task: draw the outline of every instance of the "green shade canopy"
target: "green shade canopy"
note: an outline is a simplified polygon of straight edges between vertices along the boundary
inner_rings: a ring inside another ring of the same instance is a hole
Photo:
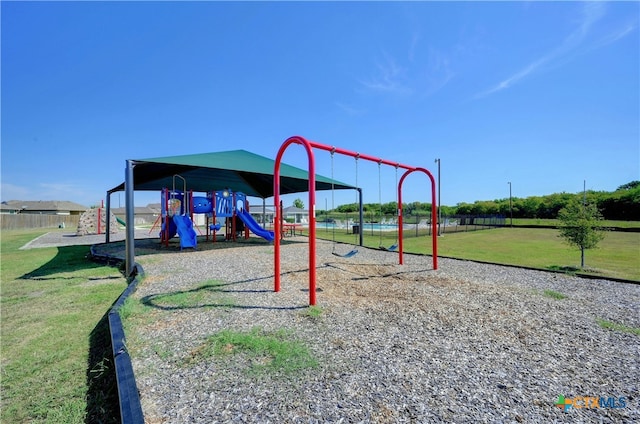
[[[228,151],[164,157],[135,160],[133,170],[134,190],[160,190],[164,188],[173,188],[175,174],[186,179],[187,189],[197,192],[207,192],[227,188],[253,197],[264,198],[274,197],[273,186],[275,160],[270,159],[244,150]],[[308,191],[308,171],[282,163],[280,171],[280,194],[298,193]],[[316,174],[316,190],[347,189],[355,189],[356,187]],[[112,189],[107,193],[126,190],[123,183]],[[182,189],[183,183],[181,179],[175,178],[176,189]]]

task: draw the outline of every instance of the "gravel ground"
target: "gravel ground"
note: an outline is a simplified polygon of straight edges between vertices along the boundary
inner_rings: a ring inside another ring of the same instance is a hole
[[[198,250],[180,250],[177,242],[162,248],[157,240],[136,240],[136,259],[145,269],[145,277],[133,297],[145,305],[124,322],[146,423],[258,422],[263,423],[369,422],[378,423],[415,422],[640,422],[640,335],[600,327],[598,319],[640,328],[640,286],[603,280],[589,280],[560,274],[440,258],[438,271],[433,271],[430,257],[405,255],[405,265],[397,265],[397,253],[361,248],[356,256],[347,259],[332,255],[332,249],[344,254],[350,247],[318,241],[317,269],[317,310],[308,309],[308,245],[305,238],[293,237],[282,245],[282,291],[273,293],[273,246],[258,238],[239,242],[199,243]],[[205,356],[208,338],[224,330],[247,331],[258,328],[261,334],[283,334],[286,340],[300,342],[317,362],[316,366],[285,371],[277,367],[272,356],[242,353],[231,343],[223,347],[227,355]],[[567,412],[553,405],[561,394],[568,398],[589,396],[622,399],[626,404],[619,408],[570,408]],[[122,243],[96,246],[99,252],[123,256]],[[549,296],[548,289],[567,296],[561,300]]]

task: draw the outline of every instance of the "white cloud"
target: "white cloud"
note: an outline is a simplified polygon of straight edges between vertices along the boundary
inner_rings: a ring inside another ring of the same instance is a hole
[[[550,60],[550,56],[546,56],[541,58],[536,61],[531,63],[524,68],[508,78],[500,82],[494,86],[482,92],[475,95],[473,99],[478,99],[508,88],[515,84],[537,70],[544,64]]]
[[[593,49],[605,46],[613,43],[625,37],[631,33],[636,29],[636,24],[628,24],[623,27],[617,29],[611,33],[607,35],[594,44]]]
[[[419,64],[418,54],[422,53],[420,46],[420,37],[418,33],[414,33],[410,41],[407,52],[407,67],[403,65],[387,52],[383,52],[382,57],[375,60],[376,68],[373,77],[357,80],[367,91],[381,94],[404,95],[422,94],[428,96],[439,90],[447,84],[454,75],[450,65],[450,61],[448,56],[433,48],[421,49],[427,53],[426,63]]]
[[[555,48],[550,51],[545,55],[533,61],[517,72],[488,89],[476,94],[473,98],[478,99],[509,88],[516,84],[530,75],[546,67],[557,65],[560,62],[564,62],[578,53],[590,33],[592,28],[605,14],[606,5],[602,2],[586,2],[581,10],[577,28],[572,32]],[[628,34],[633,28],[625,27],[623,30],[609,36],[599,42],[587,48],[586,51],[614,42]]]
[[[376,70],[375,75],[367,79],[359,80],[360,84],[370,91],[394,94],[408,94],[412,91],[407,84],[406,69],[399,65],[393,57],[387,53],[383,51],[383,57],[376,60]]]
[[[426,86],[424,93],[427,95],[431,95],[445,86],[453,77],[454,73],[451,69],[449,57],[443,54],[439,51],[430,47],[427,68],[425,72]]]

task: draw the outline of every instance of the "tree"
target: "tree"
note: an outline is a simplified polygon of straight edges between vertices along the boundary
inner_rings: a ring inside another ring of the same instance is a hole
[[[354,203],[349,203],[351,204],[346,204],[337,206],[335,210],[338,212],[343,213],[350,213],[359,211],[359,207],[358,204]]]
[[[389,202],[382,205],[382,213],[385,215],[396,215],[397,213],[398,205],[396,201],[391,201],[393,202]]]
[[[293,202],[293,206],[299,209],[304,209],[304,203],[300,198],[296,198]]]
[[[541,205],[543,201],[541,197],[533,196],[522,200],[520,209],[518,208],[521,212],[523,217],[532,218],[538,218],[537,214]]]
[[[640,181],[635,180],[637,181],[632,181],[623,185],[619,186],[616,190],[616,191],[625,190],[629,190],[634,189],[638,187],[640,187]]]
[[[604,233],[598,223],[602,217],[595,203],[591,203],[581,202],[577,196],[558,212],[558,218],[562,224],[560,228],[560,237],[564,238],[569,245],[580,248],[581,252],[581,268],[584,268],[585,260],[584,250],[595,248],[600,241],[604,238]]]
[[[469,215],[471,212],[472,204],[466,203],[467,202],[462,202],[457,204],[456,209],[456,214],[465,215]]]
[[[606,219],[619,220],[640,220],[640,185],[635,182],[631,182],[619,187],[614,193],[602,193],[598,199],[598,205],[603,215]]]

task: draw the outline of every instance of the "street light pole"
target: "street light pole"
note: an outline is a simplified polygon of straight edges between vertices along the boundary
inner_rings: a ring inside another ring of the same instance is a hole
[[[513,221],[512,202],[512,183],[510,182],[508,182],[509,186],[509,197],[510,215],[510,227],[513,227]]]
[[[441,206],[440,195],[441,197],[440,182],[441,178],[440,177],[440,162],[441,162],[439,158],[435,159],[435,163],[437,163],[438,167],[437,172],[438,178],[437,176],[438,184],[438,212],[437,224],[438,226],[438,234],[436,235],[440,236],[441,234]]]

